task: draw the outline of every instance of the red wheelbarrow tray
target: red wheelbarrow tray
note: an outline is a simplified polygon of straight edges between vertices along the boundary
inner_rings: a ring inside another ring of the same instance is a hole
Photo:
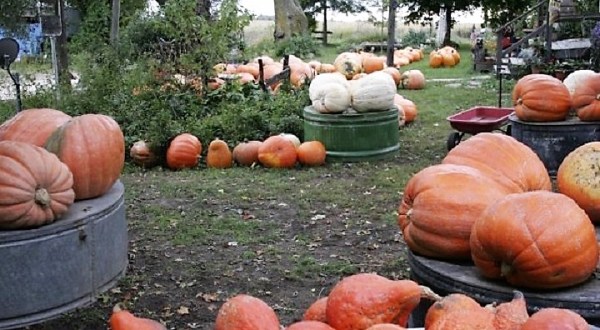
[[[502,126],[508,121],[508,117],[514,112],[514,108],[504,108],[480,106],[477,106],[452,115],[447,118],[453,128],[458,131],[471,134],[475,134],[483,132],[490,132],[500,128]]]

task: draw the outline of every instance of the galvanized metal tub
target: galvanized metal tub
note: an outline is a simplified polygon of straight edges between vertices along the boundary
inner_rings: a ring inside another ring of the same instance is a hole
[[[321,141],[326,147],[328,161],[345,161],[352,162],[379,159],[391,156],[399,150],[399,135],[398,112],[395,108],[379,112],[339,114],[323,114],[318,112],[311,106],[306,106],[303,111],[304,121],[304,141],[316,140]]]
[[[98,295],[112,287],[125,272],[128,261],[128,245],[127,226],[125,218],[124,189],[122,182],[117,182],[107,193],[98,198],[76,202],[69,209],[68,213],[61,219],[51,224],[34,229],[11,231],[0,231],[0,329],[12,329],[42,322],[79,307],[88,305],[96,301]]]

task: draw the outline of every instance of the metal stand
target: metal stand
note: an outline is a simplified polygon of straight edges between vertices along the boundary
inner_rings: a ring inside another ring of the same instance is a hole
[[[18,114],[22,109],[21,97],[20,82],[20,78],[18,74],[13,74],[10,69],[10,65],[15,61],[18,55],[20,49],[18,44],[16,40],[12,38],[2,38],[0,41],[0,68],[5,69],[8,73],[14,84],[16,89],[16,110]]]
[[[16,90],[16,109],[17,113],[21,111],[22,109],[21,93],[20,84],[20,77],[18,73],[13,74],[10,70],[10,65],[6,67],[6,70],[13,82]]]

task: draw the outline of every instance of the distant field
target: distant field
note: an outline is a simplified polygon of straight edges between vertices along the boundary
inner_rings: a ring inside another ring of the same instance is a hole
[[[372,23],[364,21],[347,22],[337,21],[330,21],[327,28],[332,32],[330,39],[333,43],[337,40],[356,39],[362,36],[383,36],[387,35],[387,29],[385,26],[382,31],[381,26],[376,26]],[[254,45],[262,41],[271,39],[273,34],[274,26],[274,21],[262,20],[253,20],[245,30],[245,39],[248,45]],[[435,29],[428,26],[410,25],[399,24],[396,29],[396,35],[397,39],[401,38],[411,30],[416,31],[423,31],[427,33],[432,37],[435,37]],[[467,24],[458,24],[453,30],[453,34],[459,37],[468,37],[471,25]],[[321,25],[316,28],[321,29]]]

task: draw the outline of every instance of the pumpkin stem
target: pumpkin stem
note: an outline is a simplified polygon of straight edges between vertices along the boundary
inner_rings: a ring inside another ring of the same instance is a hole
[[[600,100],[600,94],[597,94],[595,99],[598,100]]]
[[[428,287],[421,285],[420,284],[421,294],[421,298],[425,298],[434,301],[438,301],[442,300],[442,297],[437,294],[431,289]]]
[[[519,105],[523,104],[523,99],[522,98],[518,98],[516,103]]]
[[[51,203],[51,199],[50,195],[46,189],[44,188],[37,188],[35,192],[34,199],[35,203],[43,207],[49,207]]]
[[[506,277],[506,276],[511,274],[513,271],[512,266],[504,262],[502,262],[500,268],[501,276]]]

